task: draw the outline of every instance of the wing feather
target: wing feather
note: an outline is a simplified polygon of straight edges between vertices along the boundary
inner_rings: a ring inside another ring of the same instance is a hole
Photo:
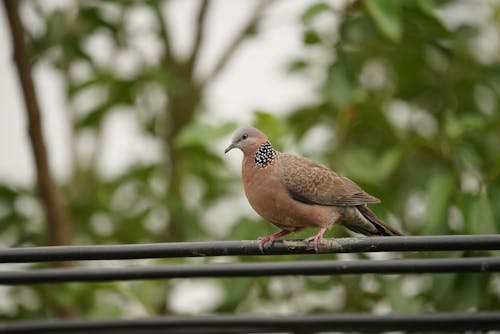
[[[364,192],[357,184],[345,177],[339,175],[325,166],[308,159],[288,154],[280,153],[278,157],[279,166],[280,180],[292,198],[303,203],[337,206],[354,206],[369,203],[376,203],[381,201],[379,199]]]

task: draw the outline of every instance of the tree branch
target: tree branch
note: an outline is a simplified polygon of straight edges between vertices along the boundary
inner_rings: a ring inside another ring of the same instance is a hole
[[[25,41],[25,34],[19,14],[19,1],[15,0],[7,0],[3,1],[10,27],[13,49],[13,55],[22,89],[28,123],[28,132],[36,166],[36,170],[37,184],[45,212],[47,223],[46,237],[48,245],[62,245],[71,243],[70,227],[60,195],[51,175],[42,127],[41,115],[37,97],[31,73],[31,67],[28,50]]]
[[[261,0],[259,2],[250,18],[240,31],[234,38],[223,53],[214,67],[211,73],[210,73],[201,81],[200,86],[203,87],[206,83],[211,81],[218,76],[238,49],[248,36],[252,34],[256,30],[263,13],[271,1]]]
[[[153,11],[156,16],[159,26],[159,30],[161,39],[165,48],[165,64],[171,63],[175,63],[175,59],[173,57],[172,49],[170,39],[170,33],[163,14],[161,8],[163,1],[154,0],[150,2],[153,9]]]
[[[203,34],[208,10],[210,1],[206,0],[203,0],[200,5],[197,17],[196,24],[196,30],[194,38],[194,43],[192,51],[188,61],[188,65],[190,68],[191,75],[193,73],[195,65],[196,65],[198,57],[199,57],[200,49],[203,43]]]

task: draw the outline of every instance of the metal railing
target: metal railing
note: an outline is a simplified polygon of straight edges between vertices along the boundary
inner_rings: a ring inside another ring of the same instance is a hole
[[[150,319],[118,320],[96,320],[92,321],[76,320],[42,321],[36,321],[8,324],[0,324],[0,333],[100,333],[111,334],[118,333],[122,334],[137,333],[145,334],[170,333],[201,333],[205,334],[236,333],[289,333],[342,332],[375,332],[390,331],[423,332],[429,331],[434,332],[460,331],[471,330],[475,331],[500,330],[500,317],[499,313],[479,312],[477,313],[439,313],[420,315],[392,315],[380,316],[357,314],[314,315],[302,316],[251,316],[231,315],[184,317],[161,317]]]
[[[44,262],[55,261],[106,260],[189,257],[262,255],[257,241],[218,241],[139,244],[117,245],[65,246],[13,248],[0,249],[0,263]],[[348,253],[371,252],[416,252],[439,251],[500,250],[500,235],[447,235],[445,236],[409,236],[385,237],[324,239],[319,245],[319,253]],[[264,249],[264,255],[316,254],[311,243],[307,243],[302,240],[276,240],[271,248],[267,243]]]
[[[468,313],[442,313],[402,315],[341,314],[296,316],[291,317],[275,316],[262,317],[243,315],[218,315],[199,317],[165,317],[131,320],[110,320],[106,321],[66,320],[6,322],[0,325],[0,333],[61,333],[66,332],[105,333],[157,333],[167,330],[178,333],[270,333],[277,332],[308,333],[322,331],[437,331],[500,330],[500,312],[472,312]],[[244,263],[172,264],[109,268],[75,267],[51,269],[7,270],[0,271],[0,284],[9,285],[67,282],[208,277],[244,277],[290,275],[388,274],[461,273],[500,272],[500,257],[431,258],[378,260],[316,260],[311,255],[311,261],[272,261]],[[256,241],[215,241],[211,242],[192,242],[124,245],[72,246],[14,248],[0,249],[0,263],[14,263],[159,258],[262,255]],[[386,237],[326,239],[319,246],[319,253],[406,252],[500,250],[500,235],[456,235],[452,236]],[[300,240],[280,241],[264,249],[265,255],[304,254],[315,254],[313,246]]]

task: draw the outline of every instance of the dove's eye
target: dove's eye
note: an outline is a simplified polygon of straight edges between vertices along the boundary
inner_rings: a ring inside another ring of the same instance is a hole
[[[248,135],[247,134],[243,134],[241,138],[242,140],[246,140],[248,137]]]

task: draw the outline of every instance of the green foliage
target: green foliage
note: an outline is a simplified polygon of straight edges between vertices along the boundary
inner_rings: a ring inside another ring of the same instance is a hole
[[[327,79],[324,85],[324,94],[327,102],[341,110],[345,109],[355,103],[359,95],[359,89],[357,92],[357,87],[355,73],[351,62],[346,58],[341,58],[329,67]]]
[[[428,183],[427,194],[427,203],[426,224],[422,231],[423,234],[445,234],[449,232],[447,226],[442,222],[446,221],[451,198],[455,185],[452,175],[448,173],[441,173],[443,174],[438,174],[432,177]]]
[[[370,183],[375,185],[381,182],[385,182],[398,165],[401,154],[397,149],[391,149],[384,152],[380,155],[376,155],[376,153],[366,148],[347,150],[343,155],[339,157],[338,162],[339,167],[344,170],[349,170],[353,178],[361,182]],[[371,168],[367,170],[366,166],[371,166]]]
[[[480,193],[479,197],[474,197],[471,201],[468,213],[468,232],[472,234],[494,234],[498,232],[498,228],[495,224],[495,216],[494,218],[490,200],[487,195],[487,191],[483,189]]]
[[[207,124],[197,123],[193,122],[184,128],[179,134],[176,139],[175,142],[176,145],[181,148],[186,148],[192,146],[204,146],[206,143],[225,138],[230,134],[236,129],[236,124],[231,122],[227,123],[217,126],[211,126]]]
[[[262,111],[255,111],[254,114],[254,118],[253,125],[265,133],[271,138],[273,138],[273,145],[278,149],[282,149],[284,137],[286,136],[287,132],[286,124],[281,120],[276,117],[270,113]]]
[[[493,199],[499,199],[498,152],[491,144],[500,142],[499,83],[499,58],[487,63],[481,61],[469,45],[478,35],[476,27],[447,28],[436,13],[437,6],[428,1],[389,1],[365,1],[346,9],[336,42],[315,41],[314,45],[305,41],[306,47],[321,48],[329,63],[315,62],[314,58],[301,57],[291,62],[290,73],[326,73],[326,77],[316,86],[320,97],[313,104],[300,106],[290,113],[287,120],[294,137],[300,140],[317,126],[324,125],[331,129],[332,144],[325,148],[332,167],[355,180],[370,192],[382,199],[382,205],[373,208],[386,217],[393,216],[401,223],[403,231],[413,234],[496,233],[500,222],[499,210]],[[346,305],[351,305],[352,310],[371,310],[374,304],[388,302],[393,311],[412,312],[431,310],[460,310],[498,306],[498,297],[493,304],[487,296],[491,293],[490,276],[451,275],[444,277],[433,277],[418,296],[402,297],[403,278],[392,281],[383,292],[372,296],[353,294],[350,279],[343,282],[347,288]],[[308,9],[302,18],[307,30],[318,26],[313,21],[320,15],[335,15],[335,10],[320,3]],[[315,31],[315,36],[326,36],[330,27]],[[384,279],[376,277],[377,286],[385,286]],[[495,20],[491,24],[499,26]]]
[[[380,31],[389,39],[395,42],[401,41],[402,31],[403,28],[399,12],[400,6],[397,0],[375,0],[371,1],[367,0],[362,3],[366,7],[368,14],[372,17]]]
[[[293,106],[285,116],[277,117],[272,109],[253,113],[253,124],[269,135],[280,150],[299,149],[318,128],[326,130],[329,140],[312,153],[383,201],[372,209],[408,234],[497,233],[500,229],[500,114],[500,58],[485,61],[474,48],[483,27],[464,24],[450,29],[436,11],[450,2],[425,1],[368,0],[355,2],[340,10],[325,2],[312,2],[299,19],[304,50],[300,55],[290,55],[289,74],[304,77],[315,86],[316,97],[308,104]],[[155,161],[134,163],[115,175],[103,176],[98,169],[101,148],[97,144],[89,158],[75,149],[74,172],[61,186],[73,226],[75,243],[90,244],[128,243],[214,239],[204,222],[205,214],[213,208],[233,206],[231,199],[243,193],[239,175],[229,170],[227,160],[214,144],[226,140],[238,124],[203,119],[202,99],[184,58],[176,62],[166,56],[165,37],[157,13],[160,3],[131,1],[79,2],[71,9],[47,10],[38,1],[27,2],[43,25],[29,36],[33,61],[49,62],[60,73],[65,85],[72,139],[76,141],[87,135],[100,144],[109,116],[119,110],[134,118],[142,136],[161,149]],[[358,276],[264,279],[224,279],[219,282],[226,295],[213,312],[229,312],[284,309],[299,313],[332,311],[347,312],[391,310],[395,312],[441,311],[500,308],[500,297],[491,275],[451,275],[430,276]],[[176,282],[149,281],[130,283],[58,285],[56,290],[49,286],[17,287],[7,291],[15,311],[0,311],[0,319],[55,316],[57,308],[68,308],[81,317],[130,317],[130,305],[147,315],[175,313],[166,300]],[[34,189],[22,189],[1,184],[0,189],[0,240],[6,247],[44,244],[43,210],[39,207]],[[155,19],[150,35],[162,45],[160,60],[142,61],[135,72],[124,74],[115,67],[113,55],[132,51],[132,37],[123,17],[138,9],[148,12]],[[227,239],[254,239],[275,230],[269,224],[243,214],[230,217],[221,209],[218,219],[229,222],[221,235]],[[97,61],[85,44],[95,36],[109,38],[112,51],[107,62]],[[273,257],[245,257],[237,261],[270,261]],[[345,236],[347,231],[334,228],[330,235]],[[493,16],[488,23],[498,29],[498,18]],[[111,6],[117,15],[107,14],[105,6]],[[313,231],[303,231],[295,237],[309,236]],[[80,68],[85,75],[74,75]],[[293,255],[279,259],[298,259]],[[490,9],[499,11],[498,4]]]
[[[326,11],[330,11],[330,7],[325,3],[323,2],[319,2],[315,4],[306,9],[301,18],[302,23],[306,26],[311,26],[311,25],[316,17]]]

